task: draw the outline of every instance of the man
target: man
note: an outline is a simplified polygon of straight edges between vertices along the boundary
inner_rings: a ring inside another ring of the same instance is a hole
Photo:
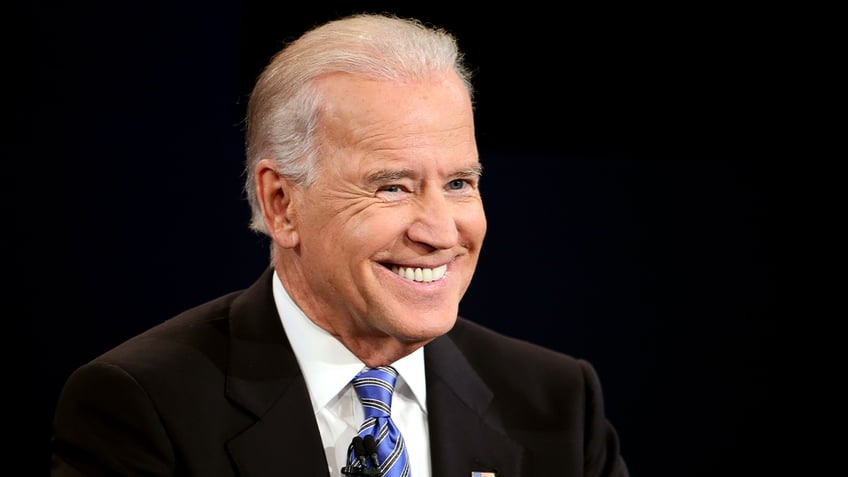
[[[318,26],[282,50],[259,77],[248,106],[246,189],[252,211],[251,228],[271,237],[271,267],[249,288],[200,305],[124,343],[76,371],[67,381],[56,408],[52,476],[269,476],[369,475],[429,477],[462,476],[627,476],[616,433],[605,417],[599,381],[589,363],[500,335],[457,316],[459,303],[472,279],[486,232],[469,76],[453,36],[415,21],[380,15],[357,15]],[[360,392],[369,385],[388,396],[390,403]],[[352,382],[361,371],[381,373]]]

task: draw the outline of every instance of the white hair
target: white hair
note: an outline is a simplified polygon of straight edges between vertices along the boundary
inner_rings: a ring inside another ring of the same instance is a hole
[[[358,14],[328,22],[309,30],[274,56],[259,77],[249,99],[247,114],[245,189],[252,213],[250,229],[267,234],[256,190],[255,166],[262,159],[274,159],[277,172],[303,186],[308,186],[314,179],[319,152],[314,135],[322,98],[315,84],[315,79],[330,73],[342,72],[369,79],[391,81],[423,79],[433,74],[454,70],[465,86],[470,98],[474,95],[469,73],[455,37],[443,29],[426,25],[415,19],[407,19],[387,14]]]

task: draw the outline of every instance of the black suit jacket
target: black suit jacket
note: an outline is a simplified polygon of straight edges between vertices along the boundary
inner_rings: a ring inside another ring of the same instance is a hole
[[[326,476],[328,467],[303,376],[276,313],[272,292],[272,271],[270,267],[249,289],[227,295],[187,311],[122,344],[75,371],[66,382],[56,408],[54,424],[52,476],[154,476],[243,477]],[[503,336],[460,317],[452,331],[424,347],[433,477],[469,477],[472,471],[494,471],[498,477],[587,476],[627,476],[627,470],[619,452],[618,436],[605,417],[599,380],[588,363],[529,343]]]

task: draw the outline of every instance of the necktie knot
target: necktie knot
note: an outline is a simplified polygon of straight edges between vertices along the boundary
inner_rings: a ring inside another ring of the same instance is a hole
[[[380,367],[367,369],[356,376],[352,381],[355,390],[363,406],[366,418],[387,417],[391,416],[391,407],[393,391],[397,378],[397,373],[395,369],[389,366],[382,366]]]

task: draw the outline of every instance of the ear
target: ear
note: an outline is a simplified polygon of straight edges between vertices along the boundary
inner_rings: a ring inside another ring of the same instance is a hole
[[[271,236],[278,245],[284,248],[293,248],[298,245],[299,239],[293,195],[297,186],[290,180],[277,172],[273,161],[269,159],[262,159],[256,166],[256,179],[257,195],[262,208],[265,226]]]

